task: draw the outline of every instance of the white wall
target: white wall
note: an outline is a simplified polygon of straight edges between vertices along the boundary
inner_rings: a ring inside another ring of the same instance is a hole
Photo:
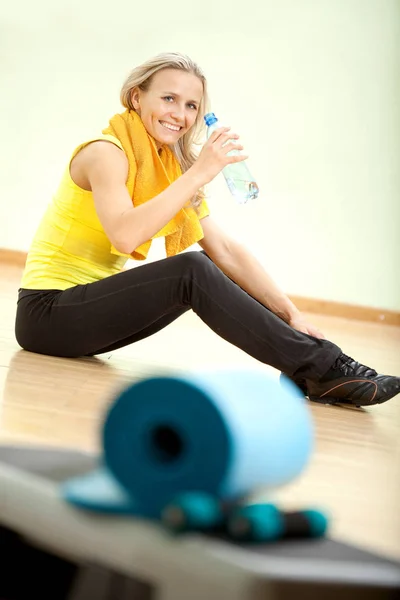
[[[119,88],[130,68],[160,51],[183,51],[198,61],[208,76],[214,112],[240,134],[250,157],[249,165],[261,187],[261,198],[251,206],[235,206],[220,175],[211,186],[210,204],[214,217],[249,246],[287,293],[390,309],[400,310],[399,240],[400,206],[400,6],[397,0],[250,0],[243,2],[224,0],[189,3],[182,0],[146,2],[81,0],[58,2],[51,0],[26,1],[3,4],[0,19],[1,86],[0,101],[1,128],[0,247],[26,250],[74,146],[106,126],[109,117],[123,109],[119,103]],[[157,244],[150,258],[162,256]]]

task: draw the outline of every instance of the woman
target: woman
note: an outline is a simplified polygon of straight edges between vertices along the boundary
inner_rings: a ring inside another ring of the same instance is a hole
[[[91,356],[111,351],[154,334],[191,309],[220,336],[262,362],[273,366],[292,378],[312,400],[368,405],[385,401],[400,392],[400,378],[381,375],[348,357],[309,323],[274,283],[248,251],[220,229],[209,214],[203,189],[226,165],[246,159],[246,155],[227,156],[230,149],[244,149],[227,127],[214,132],[197,157],[193,151],[193,144],[204,126],[203,117],[208,107],[206,79],[198,67],[188,57],[172,53],[158,56],[133,70],[122,87],[121,101],[126,110],[114,116],[101,135],[78,146],[72,154],[59,188],[36,233],[28,257],[19,292],[16,320],[16,338],[21,347],[32,352],[65,357]],[[167,258],[129,270],[121,270],[127,259],[144,260],[154,237],[165,237]],[[181,252],[197,242],[204,251]]]

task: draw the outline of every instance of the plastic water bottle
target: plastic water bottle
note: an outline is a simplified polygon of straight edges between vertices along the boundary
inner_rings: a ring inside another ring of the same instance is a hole
[[[238,203],[242,204],[246,203],[250,200],[257,198],[259,193],[259,189],[247,166],[245,161],[240,161],[240,162],[227,165],[222,171],[228,186],[232,194]],[[214,130],[221,127],[214,113],[209,113],[205,115],[204,119],[207,126],[207,139],[210,137]],[[234,149],[228,153],[228,156],[241,154],[240,150]]]

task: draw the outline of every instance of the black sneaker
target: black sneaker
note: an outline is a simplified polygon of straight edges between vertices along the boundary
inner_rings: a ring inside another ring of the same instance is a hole
[[[341,354],[327,373],[320,381],[306,380],[307,394],[310,400],[326,404],[350,404],[358,407],[363,406],[369,406],[385,402],[400,393],[400,377],[378,374],[375,370],[359,363],[349,356]]]

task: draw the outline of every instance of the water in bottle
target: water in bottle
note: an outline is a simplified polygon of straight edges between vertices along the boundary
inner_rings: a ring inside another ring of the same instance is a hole
[[[259,189],[247,166],[245,161],[241,161],[236,163],[228,164],[222,171],[228,186],[232,194],[238,203],[242,204],[258,197]],[[207,138],[209,138],[215,129],[221,127],[214,113],[207,113],[204,118],[207,126]],[[228,153],[228,156],[233,155],[241,154],[240,150],[234,149]]]

